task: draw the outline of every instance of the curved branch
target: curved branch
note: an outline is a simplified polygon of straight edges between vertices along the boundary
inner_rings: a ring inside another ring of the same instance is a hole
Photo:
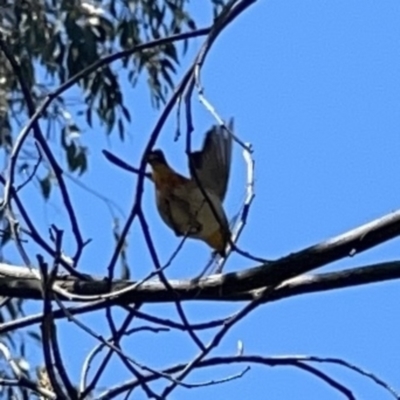
[[[354,399],[354,397],[349,389],[340,384],[328,375],[305,363],[304,361],[326,362],[328,364],[336,364],[338,359],[323,359],[318,357],[296,356],[280,356],[264,357],[257,355],[238,355],[234,356],[211,357],[201,361],[196,365],[196,369],[230,364],[255,364],[272,367],[288,366],[304,370],[321,379],[326,383],[345,395],[349,399]],[[134,380],[130,380],[114,387],[99,395],[98,399],[114,398],[119,395],[127,391],[138,387],[139,383]],[[175,374],[181,371],[185,368],[185,364],[180,364],[164,370],[163,374]],[[144,377],[145,382],[154,382],[159,376],[149,374]],[[391,390],[388,385],[383,385],[384,389],[395,398],[398,398],[397,393]],[[344,364],[347,362],[341,360]]]

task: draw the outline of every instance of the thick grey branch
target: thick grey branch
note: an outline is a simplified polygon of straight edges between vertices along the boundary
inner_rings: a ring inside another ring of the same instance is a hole
[[[131,291],[122,294],[112,299],[110,303],[125,305],[140,302],[155,303],[176,301],[176,295],[182,300],[204,300],[239,301],[250,300],[261,295],[266,288],[260,288],[245,292],[235,290],[241,279],[236,273],[236,277],[230,277],[235,274],[228,274],[224,275],[214,275],[196,282],[185,280],[186,281],[169,280],[172,290],[167,290],[162,282],[156,281],[146,282]],[[344,270],[338,272],[312,275],[304,275],[288,280],[274,290],[268,292],[265,302],[273,301],[302,294],[337,289],[400,278],[400,260]],[[28,278],[2,277],[0,281],[0,296],[9,296],[14,298],[33,299],[43,299],[39,280],[32,277]],[[82,281],[66,276],[55,281],[57,285],[72,294],[82,296],[78,302],[85,301],[84,296],[101,296],[108,293],[109,284],[105,280],[100,278],[89,281]],[[120,291],[135,283],[128,281],[115,281],[112,285],[112,291]],[[223,281],[229,275],[229,281],[236,283],[232,286]],[[60,299],[71,300],[61,295],[57,294]],[[86,299],[93,302],[93,297]]]
[[[266,301],[274,300],[299,294],[340,288],[400,278],[400,262],[384,263],[332,273],[309,276],[302,276],[297,279],[292,278],[340,259],[366,250],[395,237],[400,234],[400,210],[389,215],[362,226],[337,237],[295,253],[269,264],[247,269],[243,271],[221,275],[213,275],[197,281],[183,281],[173,280],[169,281],[173,291],[166,289],[163,283],[156,281],[145,282],[132,290],[113,299],[114,303],[124,304],[139,302],[166,302],[175,301],[177,295],[183,300],[221,300],[238,301],[251,299],[261,294],[266,287],[276,286],[276,289],[268,294]],[[28,268],[4,264],[0,264],[0,275],[5,275],[0,280],[0,295],[28,299],[42,299],[40,282]],[[100,278],[89,281],[82,281],[68,277],[60,277],[55,283],[65,290],[76,295],[91,296],[109,293],[109,284]],[[126,281],[115,281],[112,286],[112,292],[121,290],[134,283]]]

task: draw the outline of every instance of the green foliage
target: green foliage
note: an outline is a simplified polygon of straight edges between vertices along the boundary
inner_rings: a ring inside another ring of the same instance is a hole
[[[39,182],[43,198],[47,200],[50,196],[51,190],[51,177],[49,173],[47,176],[39,180]]]
[[[189,0],[2,0],[0,6],[0,37],[18,63],[25,84],[37,108],[49,93],[78,73],[104,57],[153,40],[196,29],[195,17],[188,13]],[[163,104],[175,83],[174,78],[181,56],[175,43],[167,43],[123,58],[117,63],[105,66],[81,78],[75,85],[81,104],[75,115],[83,118],[89,127],[99,121],[107,135],[117,131],[121,140],[125,138],[125,124],[131,122],[131,114],[135,109],[135,104],[126,105],[120,79],[122,70],[134,89],[140,76],[144,76],[147,80],[151,104],[157,108]],[[40,118],[40,125],[48,140],[53,140],[52,145],[61,149],[68,171],[81,175],[89,168],[88,149],[80,143],[82,128],[69,112],[70,94],[66,92],[52,100],[52,104]],[[18,134],[28,119],[28,108],[15,71],[2,51],[0,51],[0,148],[9,156]],[[27,151],[25,157],[17,160],[17,170],[20,175],[34,179],[45,201],[50,198],[54,181],[54,173],[42,159],[39,151],[35,147],[35,152]],[[27,340],[40,342],[40,336],[33,331],[24,330],[25,335],[3,334],[1,340],[20,355],[21,366],[25,358],[25,344]],[[18,318],[23,314],[21,301],[1,299],[0,323]],[[1,233],[0,250],[10,242],[14,233],[8,219],[0,212]],[[28,391],[11,387],[0,392],[0,398],[29,398]],[[121,250],[121,274],[123,278],[130,278],[125,245]],[[1,364],[0,377],[12,379],[14,377],[7,364]],[[220,9],[224,1],[219,0],[201,1],[203,5],[214,6],[214,11]],[[119,228],[117,220],[114,232],[115,240],[119,239]],[[30,371],[26,370],[27,376],[35,380]],[[183,50],[187,49],[188,43],[183,41]]]
[[[196,29],[195,19],[187,12],[188,0],[113,0],[109,1],[99,0],[86,1],[76,0],[5,0],[0,11],[0,34],[20,65],[24,79],[36,105],[40,103],[50,91],[105,56],[163,37]],[[92,125],[95,116],[105,128],[105,132],[109,134],[116,128],[120,138],[124,140],[125,124],[130,121],[135,104],[126,105],[119,77],[121,65],[134,89],[140,75],[144,74],[147,78],[151,102],[156,109],[164,103],[169,92],[174,85],[174,77],[180,58],[175,43],[169,43],[125,57],[116,65],[107,65],[77,81],[78,90],[82,93],[84,110],[80,112],[85,118],[88,125]],[[26,114],[27,110],[16,75],[4,55],[0,53],[0,138],[0,147],[9,152],[17,132],[12,133],[11,124],[15,115]],[[87,167],[86,152],[72,144],[65,147],[65,159],[71,171],[83,172]],[[54,129],[55,123],[65,111],[65,104],[68,94],[63,94],[52,105],[41,119],[41,124],[46,123]],[[219,8],[220,0],[214,0],[209,2]]]

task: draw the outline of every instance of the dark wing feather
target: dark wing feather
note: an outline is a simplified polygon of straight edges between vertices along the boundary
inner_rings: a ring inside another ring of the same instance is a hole
[[[232,149],[232,135],[223,127],[219,125],[214,125],[206,134],[202,150],[190,153],[189,168],[193,177],[193,168],[198,178],[204,187],[213,191],[223,202],[227,189],[230,172]],[[233,133],[233,118],[228,123],[228,129]]]

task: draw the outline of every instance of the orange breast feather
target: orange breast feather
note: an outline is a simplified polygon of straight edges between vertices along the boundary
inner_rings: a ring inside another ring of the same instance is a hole
[[[158,190],[170,189],[174,187],[187,183],[191,181],[187,178],[177,173],[167,166],[161,165],[153,169],[152,178],[153,176],[154,183]]]

